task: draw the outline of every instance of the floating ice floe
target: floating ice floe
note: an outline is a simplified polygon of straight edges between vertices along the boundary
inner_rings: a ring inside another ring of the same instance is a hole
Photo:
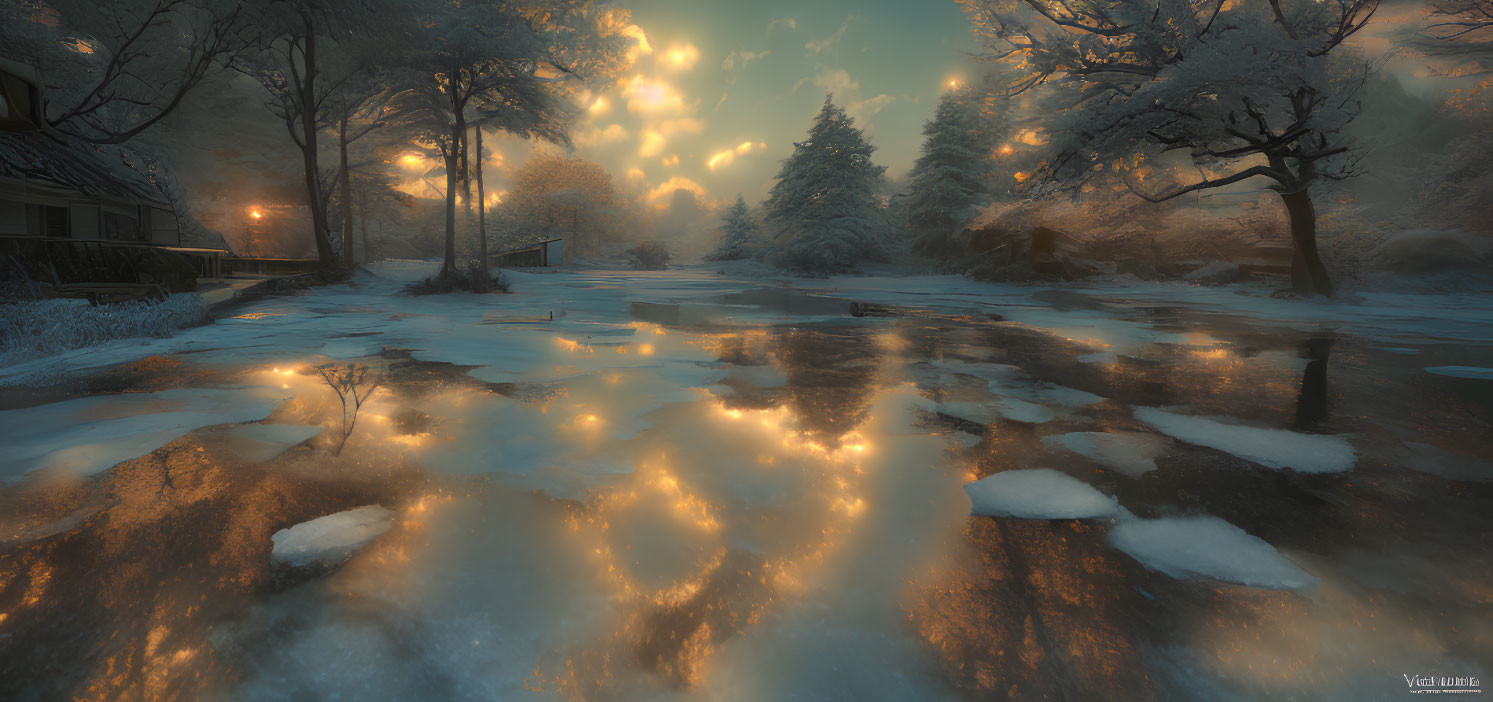
[[[1297,433],[1289,430],[1260,428],[1227,423],[1207,418],[1177,414],[1154,408],[1138,407],[1133,410],[1134,417],[1170,436],[1187,443],[1216,449],[1271,468],[1286,468],[1305,473],[1324,473],[1348,471],[1356,464],[1356,455],[1351,443],[1339,436]]]
[[[1081,455],[1123,475],[1136,478],[1157,468],[1155,458],[1163,453],[1170,443],[1166,438],[1152,434],[1137,432],[1076,432],[1042,437],[1042,442],[1047,446],[1065,450]]]
[[[1123,521],[1109,530],[1109,539],[1112,545],[1131,556],[1148,568],[1178,579],[1200,576],[1256,587],[1283,589],[1299,589],[1314,585],[1318,580],[1284,557],[1270,544],[1217,517],[1203,515],[1197,516]]]
[[[378,505],[368,505],[318,518],[278,531],[272,537],[271,563],[277,566],[292,568],[315,566],[329,567],[339,565],[391,527],[393,518],[390,510]]]
[[[1438,366],[1434,367],[1428,367],[1424,370],[1433,374],[1468,379],[1493,380],[1493,368],[1466,366]]]
[[[1090,519],[1115,515],[1120,509],[1117,501],[1083,482],[1052,469],[1038,468],[1004,471],[965,485],[965,490],[972,502],[972,514],[982,516],[1004,516],[1033,519]]]

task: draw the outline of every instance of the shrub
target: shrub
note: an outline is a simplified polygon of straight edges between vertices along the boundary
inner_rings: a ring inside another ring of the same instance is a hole
[[[671,255],[664,245],[655,241],[647,241],[627,251],[632,260],[634,269],[667,269]]]
[[[509,283],[500,277],[493,276],[479,264],[474,262],[464,270],[449,270],[443,269],[436,275],[406,286],[405,293],[413,295],[443,294],[455,292],[471,292],[475,293],[508,292],[510,288]]]
[[[0,305],[0,366],[70,349],[94,345],[110,340],[143,337],[168,338],[178,329],[200,322],[206,314],[200,297],[194,294],[179,294],[161,302],[147,301],[130,301],[107,305],[91,306],[80,301],[52,299],[19,301]]]

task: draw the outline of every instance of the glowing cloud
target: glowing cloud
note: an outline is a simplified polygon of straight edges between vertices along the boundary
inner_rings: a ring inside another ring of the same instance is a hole
[[[656,207],[667,208],[676,190],[686,190],[691,192],[699,199],[703,199],[706,191],[701,185],[687,178],[679,176],[673,176],[652,190],[647,193],[647,200]]]
[[[712,171],[716,171],[729,165],[734,161],[735,153],[733,150],[727,150],[714,153],[706,162],[707,168]]]
[[[839,29],[829,37],[819,40],[812,40],[805,44],[805,48],[809,56],[817,56],[838,49],[839,44],[852,22],[859,18],[851,16],[844,21]]]
[[[667,70],[676,71],[690,70],[700,59],[700,52],[694,45],[686,43],[682,45],[674,45],[659,58]]]
[[[743,50],[738,50],[730,53],[723,61],[721,65],[721,70],[726,71],[733,71],[738,67],[745,67],[768,56],[771,52],[767,50],[758,52]]]
[[[642,182],[646,177],[645,172],[639,168],[629,168],[625,174],[628,181],[633,182]]]
[[[577,133],[574,138],[577,144],[586,145],[608,143],[625,140],[629,135],[628,130],[618,124],[611,124],[604,128],[597,127]]]
[[[749,140],[738,145],[734,151],[739,155],[744,155],[749,153],[754,149],[754,144]]]
[[[672,167],[677,166],[680,162],[680,157],[676,154],[670,154],[672,155],[662,158],[661,161],[662,165],[666,167]]]
[[[666,120],[659,123],[658,130],[666,137],[671,137],[678,134],[691,134],[695,135],[702,134],[706,128],[706,122],[693,118],[682,118],[673,120]]]
[[[774,19],[767,25],[767,31],[769,34],[777,28],[782,27],[788,30],[797,30],[797,23],[794,18],[784,17]]]
[[[605,97],[598,96],[592,104],[588,107],[588,111],[594,115],[602,115],[608,113],[612,107]]]
[[[654,157],[659,155],[667,144],[667,139],[658,131],[651,129],[646,129],[642,133],[638,154],[643,157]]]
[[[621,95],[626,100],[628,112],[651,114],[683,113],[688,108],[681,94],[666,82],[651,80],[639,74],[622,82]]]

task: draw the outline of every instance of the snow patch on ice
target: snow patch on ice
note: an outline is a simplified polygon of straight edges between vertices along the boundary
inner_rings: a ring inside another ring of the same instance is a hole
[[[1151,569],[1179,579],[1201,576],[1254,587],[1281,589],[1299,589],[1313,586],[1318,580],[1284,557],[1270,544],[1217,517],[1203,515],[1196,516],[1124,521],[1112,528],[1108,534],[1111,544]]]
[[[1118,513],[1119,505],[1113,497],[1107,496],[1085,483],[1053,469],[1039,468],[1004,471],[963,486],[972,503],[971,514],[985,516],[1005,516],[1033,519],[1084,519],[1105,517]]]
[[[1239,425],[1202,417],[1181,415],[1155,408],[1137,407],[1133,411],[1135,417],[1169,436],[1187,443],[1216,449],[1271,468],[1286,468],[1306,473],[1342,472],[1352,469],[1356,462],[1356,454],[1351,444],[1340,436],[1305,434],[1279,429],[1269,429]]]
[[[250,390],[205,389],[174,389],[157,392],[83,398],[34,407],[0,412],[0,445],[6,449],[0,460],[0,482],[9,482],[35,470],[44,469],[71,477],[89,476],[148,453],[193,430],[206,426],[263,420],[288,394],[279,389],[258,388]]]
[[[391,527],[392,513],[380,505],[368,505],[322,517],[278,531],[271,537],[273,544],[271,559],[273,564],[291,567],[301,567],[317,563],[332,565],[345,560]]]
[[[1167,449],[1169,442],[1166,438],[1152,434],[1137,432],[1077,432],[1042,437],[1042,442],[1049,447],[1065,450],[1085,457],[1126,476],[1137,478],[1157,468],[1155,459]]]

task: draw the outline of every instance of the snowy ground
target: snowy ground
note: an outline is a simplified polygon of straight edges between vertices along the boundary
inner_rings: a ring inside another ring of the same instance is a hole
[[[1299,699],[1399,697],[1404,673],[1489,676],[1491,563],[1481,555],[1493,531],[1493,304],[1488,296],[1363,295],[1333,303],[1274,299],[1265,290],[1174,285],[1009,287],[944,277],[847,277],[808,281],[717,274],[716,270],[512,272],[514,295],[399,296],[431,264],[385,261],[343,285],[247,304],[228,318],[166,338],[110,342],[0,369],[0,677],[0,698],[70,696],[265,699],[488,699],[512,697],[690,699]],[[344,410],[315,367],[362,362],[378,382],[340,454]],[[296,552],[359,550],[340,570],[287,588],[273,576],[272,551],[294,537]],[[321,516],[370,513],[349,536]]]

